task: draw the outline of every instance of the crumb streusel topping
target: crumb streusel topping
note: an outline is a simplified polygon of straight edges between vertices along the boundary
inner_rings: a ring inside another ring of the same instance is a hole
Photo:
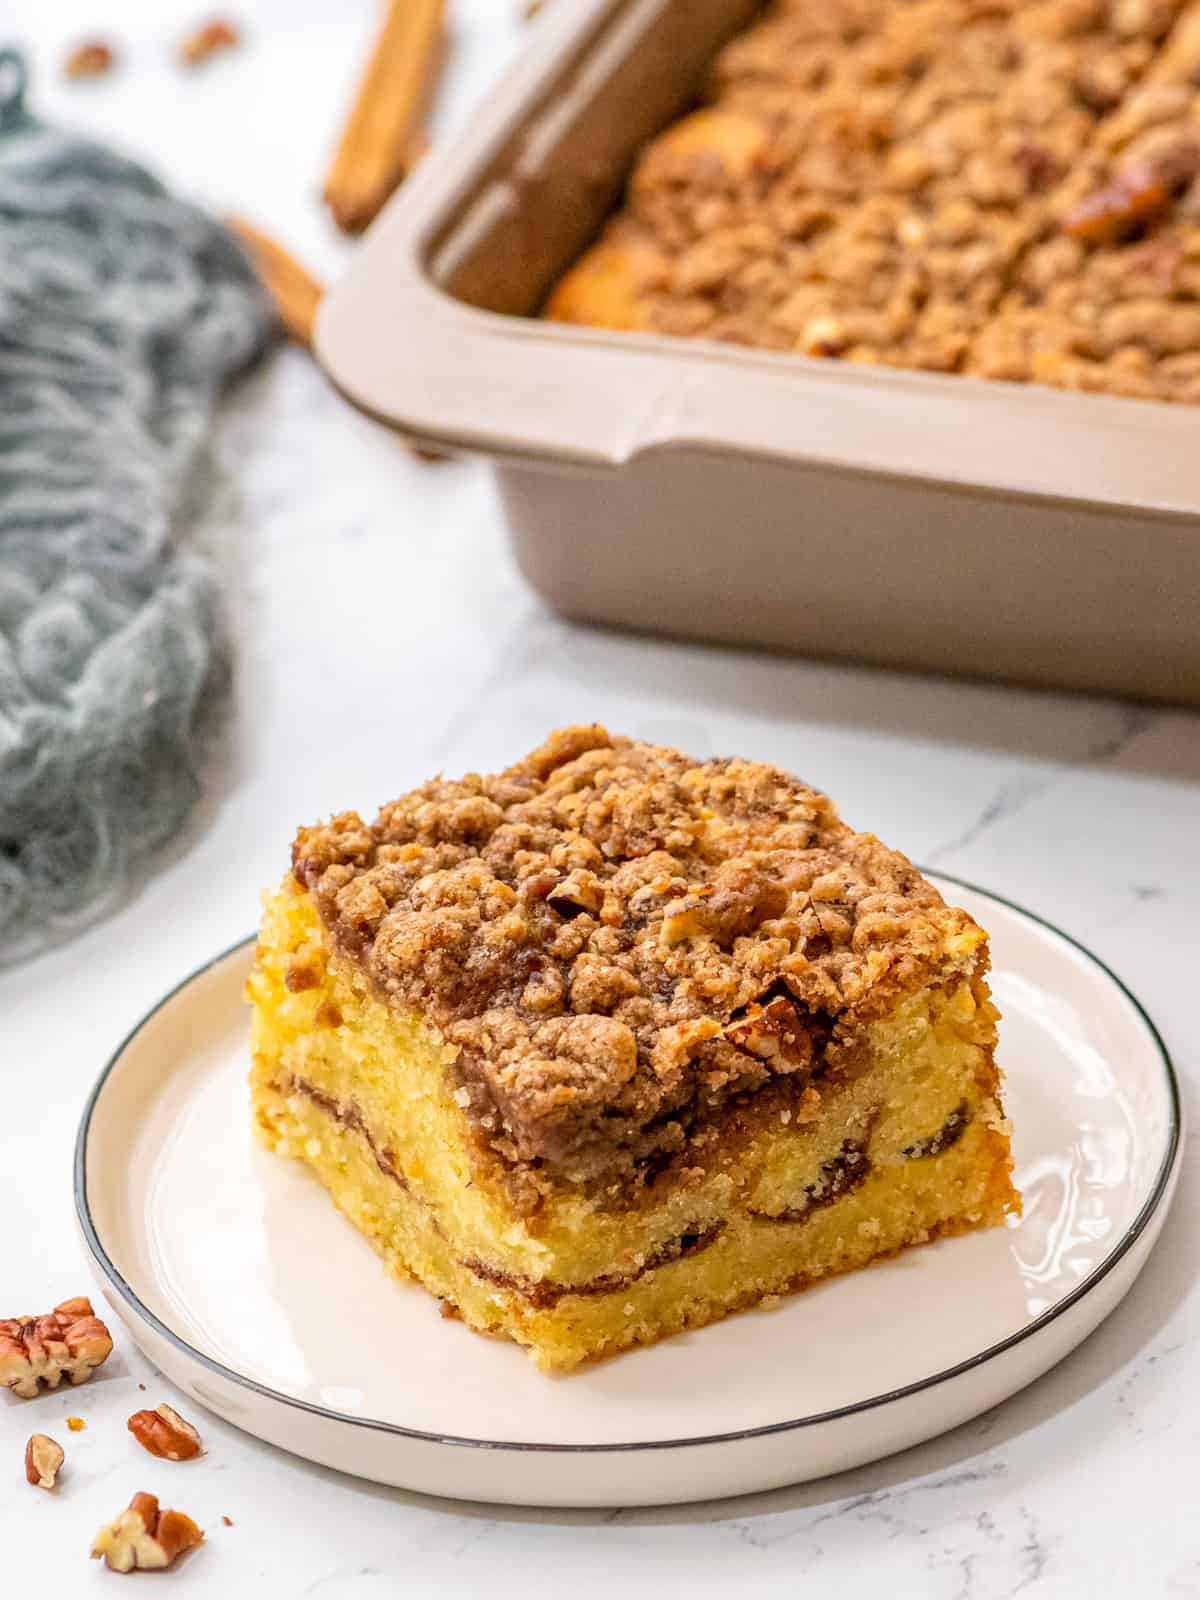
[[[1196,325],[1200,312],[1200,78],[1200,5],[1194,0],[803,0],[775,0],[764,16],[718,55],[709,106],[665,131],[645,149],[594,261],[624,287],[615,325],[868,363],[980,375],[1169,400],[1200,402]],[[549,314],[588,322],[599,290],[569,275]]]
[[[698,762],[669,749],[610,736],[600,725],[560,729],[524,760],[497,775],[434,780],[384,807],[370,826],[352,811],[297,834],[293,871],[311,893],[338,952],[367,972],[376,991],[401,1008],[419,1011],[459,1048],[459,1096],[492,1149],[510,1164],[545,1164],[569,1179],[586,1180],[682,1147],[689,1121],[749,1092],[786,1080],[803,1095],[819,1066],[834,1069],[864,1022],[891,1009],[900,995],[974,967],[982,940],[967,913],[950,907],[905,857],[844,825],[827,797],[772,766],[736,759]]]

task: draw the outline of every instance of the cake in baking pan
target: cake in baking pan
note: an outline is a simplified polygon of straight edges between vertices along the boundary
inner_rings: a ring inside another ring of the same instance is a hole
[[[1166,0],[777,0],[753,26],[724,49],[713,67],[707,103],[665,131],[642,153],[623,204],[598,241],[556,286],[545,309],[549,318],[606,328],[700,337],[824,358],[975,375],[1162,400],[1200,402],[1200,3]]]

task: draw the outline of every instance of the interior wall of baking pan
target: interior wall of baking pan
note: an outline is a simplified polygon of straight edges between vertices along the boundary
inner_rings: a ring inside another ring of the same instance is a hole
[[[594,238],[616,204],[639,150],[699,98],[713,57],[762,8],[758,0],[612,0],[581,40],[526,117],[496,148],[479,180],[451,211],[432,241],[427,260],[435,281],[458,299],[485,309],[519,315],[534,313],[557,278]]]

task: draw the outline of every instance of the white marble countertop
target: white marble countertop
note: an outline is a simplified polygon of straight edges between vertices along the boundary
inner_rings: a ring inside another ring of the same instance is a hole
[[[201,824],[128,906],[79,940],[0,977],[0,1050],[6,1087],[0,1119],[0,1313],[39,1310],[88,1283],[73,1224],[69,1155],[85,1090],[122,1034],[174,981],[253,926],[259,887],[278,877],[294,824],[347,805],[370,808],[436,769],[490,768],[532,745],[553,723],[598,718],[635,735],[778,760],[832,791],[849,817],[915,856],[1019,900],[1089,945],[1122,974],[1158,1022],[1194,1101],[1200,1037],[1195,1008],[1200,888],[1200,718],[1188,714],[639,640],[584,630],[551,617],[516,576],[487,470],[470,462],[425,467],[339,401],[303,354],[284,350],[230,402],[219,447],[235,490],[224,553],[240,631],[237,728]],[[1200,1596],[1200,1548],[1192,1519],[1200,1419],[1199,1181],[1189,1158],[1171,1220],[1134,1293],[1087,1344],[1029,1391],[941,1440],[850,1475],[742,1501],[668,1510],[543,1513],[444,1502],[372,1486],[307,1465],[207,1416],[208,1453],[177,1500],[211,1530],[207,1549],[158,1582],[182,1594],[320,1595],[325,1600],[392,1595],[817,1594],[857,1600],[883,1593],[961,1600],[1113,1594]],[[346,254],[316,202],[322,165],[376,9],[365,0],[241,0],[247,48],[188,80],[169,66],[167,46],[197,15],[183,0],[7,0],[4,31],[34,54],[40,112],[124,142],[187,192],[262,220],[325,274]],[[171,1394],[123,1336],[116,1354],[89,1388],[23,1405],[0,1395],[0,1572],[5,1593],[61,1596],[118,1583],[85,1559],[91,1535],[134,1489],[124,1423],[145,1380],[153,1397]],[[519,40],[515,0],[461,0],[443,127],[464,116]],[[88,1428],[69,1440],[71,1471],[56,1499],[29,1491],[19,1467],[25,1436],[78,1411]],[[124,69],[109,82],[64,86],[56,69],[66,42],[97,29],[126,45]]]

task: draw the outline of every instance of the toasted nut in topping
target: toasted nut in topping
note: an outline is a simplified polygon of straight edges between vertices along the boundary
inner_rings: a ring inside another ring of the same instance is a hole
[[[736,1047],[776,1065],[780,1071],[813,1064],[814,1054],[813,1039],[802,1021],[796,1005],[785,996],[777,996],[764,1005],[751,1003],[740,1017],[730,1021],[724,1029],[724,1037]]]
[[[689,939],[708,935],[711,931],[707,918],[704,899],[693,892],[685,896],[672,901],[665,907],[660,933],[661,941],[669,947]]]
[[[596,914],[601,910],[604,898],[604,887],[595,873],[585,868],[580,868],[572,871],[552,888],[546,897],[547,904],[561,916],[568,920],[584,913]]]
[[[833,317],[819,316],[809,320],[802,331],[799,347],[801,353],[811,356],[834,357],[843,355],[850,345],[844,326]]]
[[[1113,182],[1083,198],[1063,219],[1064,231],[1085,243],[1113,243],[1167,211],[1200,175],[1200,143],[1188,138],[1174,138],[1118,173]]]
[[[202,1542],[204,1533],[189,1517],[175,1510],[160,1511],[156,1496],[140,1492],[134,1495],[128,1507],[110,1524],[100,1530],[93,1542],[90,1556],[104,1559],[110,1570],[125,1573],[135,1570],[160,1570],[169,1567],[180,1554]]]
[[[28,1484],[49,1490],[55,1487],[57,1474],[66,1458],[61,1446],[47,1435],[36,1433],[28,1440],[25,1453],[25,1471]]]
[[[112,1351],[112,1340],[106,1327],[94,1314],[90,1301],[82,1297],[62,1302],[49,1314],[0,1320],[0,1387],[8,1387],[21,1398],[33,1398],[42,1386],[54,1389],[65,1375],[73,1385],[83,1383]]]
[[[81,43],[70,51],[63,65],[64,74],[69,80],[95,77],[109,73],[115,62],[114,50],[105,42],[98,39]]]
[[[1109,243],[1117,241],[1142,224],[1157,216],[1170,206],[1172,195],[1168,185],[1151,172],[1126,174],[1109,186],[1094,192],[1082,200],[1068,213],[1063,223],[1064,231],[1085,243]]]
[[[195,66],[202,64],[216,54],[237,47],[241,42],[239,30],[231,21],[221,18],[215,18],[196,29],[185,38],[179,46],[179,58],[184,65]]]
[[[203,1453],[198,1430],[164,1402],[154,1409],[139,1410],[128,1418],[127,1427],[140,1444],[151,1454],[161,1459],[176,1461],[191,1459]]]

